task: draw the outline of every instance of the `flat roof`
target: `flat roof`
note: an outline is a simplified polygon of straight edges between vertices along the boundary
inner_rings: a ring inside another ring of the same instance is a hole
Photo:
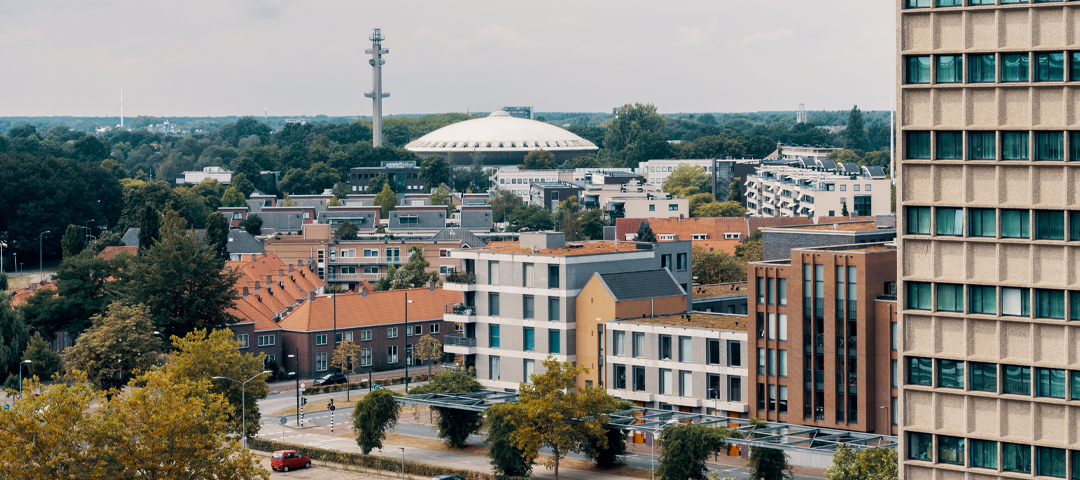
[[[705,313],[685,313],[674,315],[620,319],[612,321],[619,323],[638,323],[682,327],[706,328],[737,331],[747,331],[748,316]]]
[[[693,298],[705,298],[732,295],[746,294],[748,290],[746,281],[738,283],[711,285],[692,286],[692,292]]]
[[[790,225],[767,227],[762,227],[762,230],[775,231],[788,230],[838,231],[855,232],[861,231],[880,230],[893,230],[896,228],[892,227],[879,229],[876,221],[868,220],[863,221],[845,222],[834,222],[822,224],[798,225]]]
[[[517,254],[530,254],[560,256],[570,256],[638,251],[637,243],[633,242],[619,242],[617,247],[614,241],[591,241],[589,242],[568,242],[567,247],[552,249],[540,249],[535,252],[528,248],[522,248],[518,246],[499,246],[476,249],[473,251],[512,253]],[[572,245],[582,245],[579,247],[569,247]]]

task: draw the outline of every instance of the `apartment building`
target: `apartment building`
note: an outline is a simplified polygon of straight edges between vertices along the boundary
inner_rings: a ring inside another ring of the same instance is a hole
[[[747,266],[749,289],[749,309],[754,333],[747,352],[750,364],[749,416],[776,422],[886,434],[893,431],[888,424],[896,409],[895,401],[897,365],[895,348],[896,314],[895,289],[897,252],[890,244],[848,245],[792,249],[790,259],[751,263]]]
[[[824,160],[832,151],[842,150],[838,147],[804,146],[802,145],[787,145],[779,144],[777,149],[765,159],[769,160],[804,161]]]
[[[572,197],[576,200],[582,190],[581,186],[566,182],[556,182],[552,183],[544,182],[531,183],[529,198],[526,204],[536,205],[542,207],[550,212],[554,212],[558,207],[560,203]]]
[[[1080,76],[1079,33],[1075,27],[1080,4],[1070,1],[955,1],[903,0],[897,2],[897,104],[899,183],[897,195],[900,233],[902,356],[904,379],[900,403],[902,430],[900,474],[902,478],[1022,478],[1041,477],[1076,478],[1080,475],[1080,350],[1080,329],[1072,322],[1080,319],[1080,277],[1076,241],[1080,240],[1080,201],[1075,160],[1080,160],[1080,125],[1075,94]]]
[[[778,226],[762,228],[763,260],[788,260],[792,248],[819,246],[878,243],[892,241],[896,238],[895,217],[890,215],[871,220],[847,221],[801,225]]]
[[[493,183],[492,185],[493,189],[499,189],[508,190],[522,197],[523,201],[528,202],[530,194],[530,185],[533,183],[552,183],[560,181],[559,170],[528,170],[520,169],[515,166],[506,166],[497,169],[492,178]]]
[[[578,295],[595,274],[650,271],[667,269],[683,291],[682,312],[690,307],[689,289],[692,281],[690,266],[690,242],[645,243],[596,241],[566,243],[564,234],[555,232],[521,233],[519,244],[450,251],[451,258],[460,262],[459,272],[446,276],[444,289],[464,292],[463,306],[449,308],[445,318],[449,322],[462,324],[462,334],[446,338],[445,351],[464,356],[464,364],[476,367],[478,381],[487,388],[515,390],[532,373],[542,373],[542,361],[550,354],[561,361],[577,361],[579,338],[577,330]]]
[[[861,216],[885,215],[891,213],[891,181],[885,178],[879,167],[869,168],[864,166],[859,175],[838,174],[834,169],[807,168],[782,165],[764,165],[746,180],[746,203],[749,214],[756,216],[785,217],[799,216],[808,217],[841,215],[845,206],[850,215]]]

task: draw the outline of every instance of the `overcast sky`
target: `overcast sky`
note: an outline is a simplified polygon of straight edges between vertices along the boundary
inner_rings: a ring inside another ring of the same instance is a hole
[[[467,1],[195,0],[152,1],[142,0],[0,1],[0,116],[74,115],[116,116],[122,86],[126,106],[132,114],[163,116],[261,115],[265,107],[271,115],[370,115],[371,70],[364,52],[373,27],[381,27],[385,38],[384,90],[392,94],[383,102],[386,114],[488,111],[507,105],[533,105],[536,111],[605,111],[628,102],[654,103],[662,113],[794,110],[803,102],[808,110],[843,109],[884,110],[891,107],[895,44],[895,2],[880,0],[681,0],[670,2],[620,0]]]

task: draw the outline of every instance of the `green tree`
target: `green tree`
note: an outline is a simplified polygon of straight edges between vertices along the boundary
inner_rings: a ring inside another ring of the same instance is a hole
[[[826,472],[826,480],[898,480],[897,452],[893,449],[881,448],[865,449],[857,451],[846,445],[842,444],[834,452],[832,458],[832,465]]]
[[[692,252],[692,272],[698,283],[703,284],[710,284],[745,281],[747,273],[745,264],[735,257],[722,250],[707,251],[704,247],[694,245]]]
[[[240,224],[240,227],[244,229],[248,233],[252,235],[260,235],[261,233],[263,222],[260,216],[254,213],[250,213]]]
[[[245,195],[234,185],[226,189],[222,197],[222,206],[227,207],[248,207]]]
[[[60,354],[52,351],[48,342],[42,337],[40,333],[35,333],[31,339],[25,350],[22,354],[22,358],[26,360],[31,360],[32,363],[28,365],[28,372],[29,376],[34,376],[44,380],[49,380],[56,374],[63,372],[63,364]]]
[[[213,212],[207,216],[206,222],[206,230],[204,238],[206,245],[223,260],[229,260],[228,243],[229,221],[221,214],[217,212]]]
[[[8,279],[7,275],[4,271],[0,270],[0,292],[4,292],[4,291],[8,290]]]
[[[249,196],[255,191],[255,186],[245,173],[241,172],[236,172],[231,179],[229,188],[235,188],[245,197]],[[236,205],[240,207],[245,205]]]
[[[289,193],[285,193],[283,200],[277,206],[290,207],[298,206],[298,203],[290,197]]]
[[[652,243],[657,243],[657,238],[648,221],[647,220],[640,223],[636,234],[635,241],[639,242]]]
[[[440,184],[438,187],[431,191],[430,200],[431,205],[444,205],[448,207],[448,215],[453,214],[456,210],[451,195],[450,189],[444,184]]]
[[[603,240],[603,230],[608,224],[603,215],[603,211],[598,208],[585,211],[581,213],[580,222],[582,234],[586,237],[592,240]]]
[[[139,221],[139,226],[140,230],[138,235],[139,241],[140,252],[149,249],[157,240],[159,236],[159,215],[152,205],[147,204],[143,209]]]
[[[849,217],[849,212],[846,203],[843,203],[842,206],[841,212],[841,216],[845,217]]]
[[[520,384],[519,409],[513,421],[516,430],[511,434],[514,445],[523,450],[526,463],[530,463],[537,458],[541,448],[551,448],[551,455],[544,465],[554,468],[555,480],[559,478],[559,461],[569,453],[580,453],[584,443],[594,439],[602,447],[607,446],[603,427],[608,421],[607,414],[617,410],[621,403],[601,388],[590,386],[576,388],[576,378],[579,374],[588,372],[587,368],[567,362],[559,362],[550,356],[543,363],[546,372],[532,375],[531,382]]]
[[[324,210],[328,210],[330,206],[331,207],[337,207],[342,206],[341,202],[339,200],[336,196],[334,196],[330,198],[325,205]]]
[[[382,192],[386,186],[390,187],[392,192],[394,187],[388,181],[387,177],[384,173],[380,173],[375,177],[370,180],[365,193],[370,194],[374,192]]]
[[[890,152],[887,148],[886,150],[872,151],[865,154],[860,162],[860,166],[879,166],[888,171],[890,163]]]
[[[701,206],[715,202],[713,195],[709,193],[700,193],[688,196],[689,210],[692,216],[698,216],[696,212]]]
[[[760,262],[763,258],[763,237],[760,229],[752,231],[749,236],[739,242],[741,243],[736,246],[736,250],[735,255],[741,262],[745,263]]]
[[[332,192],[336,199],[342,200],[347,198],[347,196],[351,193],[350,186],[348,182],[343,181],[338,183],[333,187]]]
[[[659,443],[662,447],[662,454],[657,472],[663,480],[703,480],[707,478],[706,460],[727,446],[726,439],[736,434],[725,427],[714,427],[691,423],[687,424],[678,423],[663,428],[659,436]]]
[[[863,162],[858,153],[849,149],[845,149],[841,150],[836,150],[829,153],[826,158],[833,161],[838,164],[843,163],[851,163],[862,164]]]
[[[312,189],[310,183],[307,172],[299,168],[291,168],[283,175],[278,185],[280,191],[292,194],[307,194],[312,193]]]
[[[694,216],[701,217],[741,217],[746,215],[746,209],[737,202],[731,201],[725,202],[715,202],[701,205],[696,211],[693,211]]]
[[[92,326],[79,337],[75,345],[64,351],[63,358],[68,370],[84,372],[97,389],[105,390],[122,387],[140,371],[147,371],[157,363],[157,357],[162,347],[162,340],[154,334],[154,327],[148,307],[144,305],[129,306],[119,302],[113,302],[104,315],[95,315],[92,319]]]
[[[400,413],[400,406],[394,399],[394,394],[388,389],[378,389],[368,394],[356,404],[352,414],[353,429],[357,443],[363,454],[367,455],[374,449],[383,447],[383,440],[387,432],[395,427]]]
[[[739,177],[735,177],[732,181],[729,186],[729,192],[726,198],[727,201],[732,202],[736,202],[742,204],[744,200],[742,190],[742,179]]]
[[[431,378],[433,364],[443,359],[443,344],[430,335],[424,335],[418,341],[415,347],[413,356],[416,362],[423,362],[427,364],[428,368],[428,378]]]
[[[665,180],[662,186],[662,191],[670,193],[676,193],[687,187],[696,187],[698,192],[712,192],[712,179],[704,167],[687,164],[679,164],[669,175]]]
[[[408,259],[407,263],[396,268],[392,266],[385,277],[376,286],[376,290],[392,290],[424,287],[429,280],[438,283],[438,272],[425,272],[431,264],[424,259],[422,247],[413,245],[408,251]]]
[[[509,477],[530,477],[532,472],[532,462],[525,461],[525,452],[520,448],[514,445],[513,436],[515,432],[514,420],[519,414],[520,406],[513,403],[504,403],[491,406],[486,411],[486,423],[488,431],[484,444],[488,446],[489,462],[494,472]]]
[[[581,209],[576,199],[577,197],[572,196],[559,204],[556,210],[555,217],[559,220],[560,230],[565,233],[567,240],[576,241],[584,239],[585,237],[582,231],[581,224],[582,215],[580,211]]]
[[[665,118],[658,114],[655,106],[651,104],[627,104],[613,110],[614,117],[609,124],[603,143],[604,149],[614,160],[615,165],[621,167],[637,167],[639,160],[655,150],[667,148],[667,139],[664,133],[667,127]],[[650,158],[667,158],[665,154]],[[663,141],[663,146],[658,145],[657,141]]]
[[[507,222],[513,213],[524,206],[522,198],[518,195],[509,190],[503,189],[498,189],[493,193],[491,198],[488,203],[491,205],[494,222],[499,223]]]
[[[441,185],[447,185],[451,183],[450,174],[451,164],[441,156],[437,155],[429,155],[421,161],[419,169],[419,176],[424,185],[424,189],[429,192]]]
[[[374,205],[381,207],[381,218],[389,218],[389,212],[398,206],[399,202],[397,197],[390,185],[384,183],[381,192],[377,194],[373,202]]]
[[[25,349],[30,340],[29,329],[20,316],[10,306],[11,295],[0,290],[0,376],[7,378],[11,375],[17,375],[19,364],[22,360],[21,354]]]
[[[83,250],[85,238],[82,226],[74,225],[68,225],[68,226],[61,240],[63,256],[65,258],[79,254]]]
[[[511,232],[526,231],[538,231],[551,230],[554,226],[554,221],[552,215],[545,209],[536,205],[527,205],[515,211],[508,219],[510,224],[507,230]]]
[[[479,432],[483,424],[483,413],[452,408],[430,407],[431,411],[435,413],[438,417],[436,425],[439,438],[443,439],[450,448],[466,448],[468,437]],[[473,377],[461,371],[447,371],[431,377],[431,381],[426,384],[412,389],[410,394],[458,393],[459,394],[476,392],[484,389]],[[432,338],[427,335],[423,338]]]
[[[787,453],[782,450],[762,447],[752,447],[750,454],[748,467],[751,469],[750,476],[750,480],[790,480],[794,478]]]
[[[113,300],[115,296],[108,283],[110,277],[118,276],[121,270],[128,262],[130,258],[125,252],[110,261],[94,256],[93,251],[85,251],[77,255],[66,258],[62,261],[56,277],[57,288],[56,297],[46,302],[37,298],[31,298],[32,308],[28,308],[23,313],[36,329],[51,338],[57,332],[64,331],[75,337],[91,325],[90,318],[94,315],[103,313],[107,304]]]
[[[518,168],[531,170],[552,169],[558,168],[554,154],[548,151],[541,149],[537,149],[528,153],[524,158],[524,163]]]
[[[359,231],[358,227],[349,221],[346,220],[339,224],[336,233],[339,239],[344,240],[355,240]]]
[[[618,457],[626,453],[625,438],[625,432],[617,429],[604,429],[604,441],[600,443],[599,438],[591,439],[586,445],[583,453],[586,457],[596,462],[597,466],[602,469],[607,469],[626,464]]]
[[[845,143],[844,142],[845,149],[849,149],[862,151],[866,149],[867,137],[861,112],[856,104],[850,112],[847,126],[844,131]]]
[[[316,194],[321,194],[327,190],[330,190],[341,181],[341,177],[337,172],[330,168],[328,164],[324,162],[314,162],[306,173],[309,184],[309,192]]]

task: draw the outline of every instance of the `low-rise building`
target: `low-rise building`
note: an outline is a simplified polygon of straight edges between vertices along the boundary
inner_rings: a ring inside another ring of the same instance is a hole
[[[819,246],[877,243],[892,241],[896,238],[895,219],[890,216],[882,216],[875,220],[853,221],[799,225],[775,226],[762,228],[763,260],[778,260],[790,258],[790,253],[793,248],[801,248]]]
[[[539,182],[552,183],[559,181],[559,170],[528,170],[520,169],[515,166],[499,167],[492,177],[492,185],[493,189],[499,189],[508,190],[522,197],[523,201],[528,201],[530,193],[530,184]]]
[[[182,172],[182,176],[176,179],[176,185],[189,184],[198,184],[207,179],[213,179],[223,184],[230,184],[233,172],[216,166],[205,167],[200,171],[188,171]]]
[[[414,161],[383,161],[379,167],[356,167],[350,169],[349,181],[352,192],[367,192],[371,181],[380,175],[384,175],[387,183],[391,185],[395,192],[418,192],[424,189],[423,181],[419,177],[420,169]],[[380,192],[369,192],[377,195]]]
[[[616,238],[623,240],[632,240],[636,238],[636,233],[642,222],[648,221],[659,242],[686,240],[691,240],[694,246],[698,246],[710,251],[721,250],[734,255],[736,246],[753,232],[761,228],[786,225],[807,225],[812,223],[810,219],[795,217],[786,218],[770,217],[692,217],[690,218],[625,218],[616,220]]]
[[[434,233],[446,227],[448,218],[448,207],[444,205],[401,205],[390,211],[387,228],[395,232],[410,233],[429,232]]]
[[[833,147],[790,145],[778,144],[778,149],[764,159],[767,160],[804,161],[824,160],[831,153],[842,149],[841,148]]]
[[[746,180],[746,202],[748,213],[755,216],[782,217],[800,217],[833,216],[841,214],[845,208],[851,215],[862,216],[887,215],[891,213],[891,181],[864,166],[860,175],[843,175],[835,173],[836,165],[811,168],[765,165]]]
[[[707,285],[693,285],[692,290],[692,308],[693,312],[710,313],[721,313],[743,315],[747,315],[747,282],[728,283]]]
[[[528,200],[524,203],[539,206],[549,211],[555,211],[560,203],[572,197],[577,197],[582,190],[581,186],[566,182],[535,182],[530,185],[530,194]]]

